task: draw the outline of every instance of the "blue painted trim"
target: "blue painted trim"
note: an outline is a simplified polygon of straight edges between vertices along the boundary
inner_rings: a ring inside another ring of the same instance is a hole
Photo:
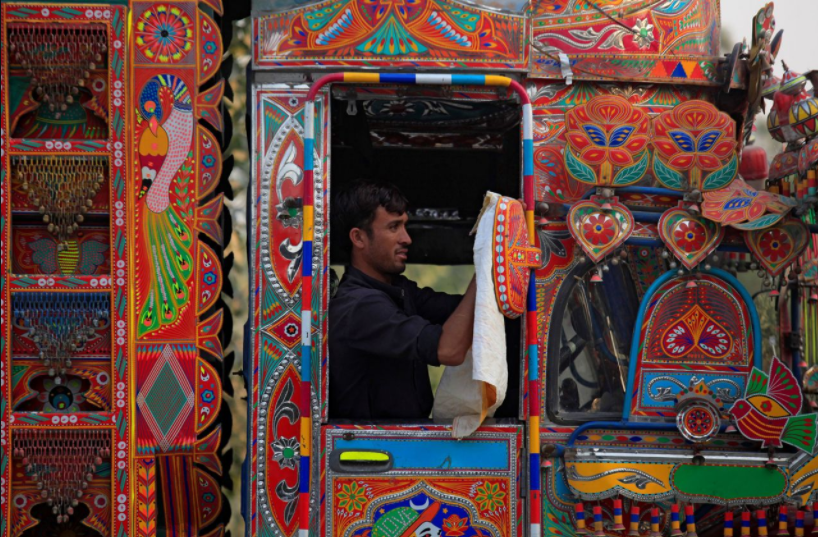
[[[310,481],[310,456],[301,456],[300,460],[299,469],[300,476],[299,491],[301,493],[309,493]]]
[[[526,308],[527,312],[537,312],[536,289],[536,280],[533,270],[529,282],[527,293]]]
[[[411,85],[416,84],[416,78],[415,74],[411,73],[381,73],[378,81],[382,84],[396,83],[397,84],[407,84]]]
[[[630,238],[624,242],[626,245],[644,247],[665,247],[664,243],[659,239],[650,239],[642,238],[636,237],[638,238]]]
[[[677,427],[675,422],[669,423],[632,422],[625,420],[619,422],[594,421],[583,424],[574,430],[569,437],[565,448],[573,447],[576,440],[581,434],[590,429],[596,428],[615,429],[624,429],[636,431],[676,431]]]
[[[304,147],[304,171],[314,171],[314,139],[308,138],[303,139]]]
[[[527,346],[528,350],[529,369],[528,380],[530,381],[534,381],[538,380],[538,372],[539,362],[537,354],[538,354],[538,345],[532,344]]]
[[[530,478],[529,481],[530,491],[537,491],[541,490],[540,477],[541,471],[530,471],[529,474]],[[529,468],[533,470],[534,469],[540,469],[540,453],[531,453],[529,463],[530,464]]]
[[[467,440],[406,438],[391,439],[381,438],[356,438],[348,441],[340,438],[334,442],[332,450],[371,450],[389,453],[393,460],[393,469],[424,469],[445,468],[449,470],[507,470],[514,462],[509,450],[509,442],[504,440]]]
[[[311,362],[312,352],[312,346],[301,344],[301,365],[300,378],[301,382],[310,382]]]
[[[663,213],[654,213],[642,211],[630,211],[633,215],[635,221],[641,222],[658,223]]]
[[[452,85],[485,85],[486,80],[485,75],[477,75],[455,74],[451,74],[451,81]]]
[[[652,297],[659,287],[676,275],[676,270],[671,270],[659,277],[649,288],[645,294],[640,305],[636,321],[633,332],[628,368],[628,380],[623,408],[623,422],[627,422],[630,416],[631,402],[636,371],[636,362],[638,358],[641,328],[643,323],[646,310]]]
[[[534,151],[533,140],[523,139],[523,173],[525,176],[534,175],[533,153]]]
[[[313,255],[312,241],[304,241],[302,249],[301,273],[302,277],[310,277],[311,275]]]
[[[632,186],[616,188],[616,192],[644,194],[651,195],[664,195],[680,199],[683,197],[683,193],[668,189],[654,187]],[[583,196],[583,199],[589,199],[591,196],[596,194],[596,186]]]

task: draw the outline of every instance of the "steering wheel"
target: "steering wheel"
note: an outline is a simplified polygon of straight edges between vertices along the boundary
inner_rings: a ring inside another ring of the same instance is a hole
[[[576,368],[575,359],[584,350],[587,345],[587,341],[578,334],[576,334],[564,345],[560,353],[559,370],[560,375],[569,366],[573,377],[578,383],[587,388],[594,388],[598,387],[598,382],[593,380],[589,380],[581,376]]]
[[[588,342],[578,334],[575,334],[571,339],[563,344],[560,352],[559,367],[559,374],[562,374],[567,367],[572,364],[575,359],[585,348]]]

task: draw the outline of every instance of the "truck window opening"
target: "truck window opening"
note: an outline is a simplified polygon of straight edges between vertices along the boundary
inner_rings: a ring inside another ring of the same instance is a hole
[[[333,98],[331,112],[330,189],[336,189],[359,178],[394,183],[409,200],[409,221],[406,228],[412,238],[405,275],[420,286],[453,294],[463,294],[474,272],[473,261],[473,237],[469,235],[481,208],[486,190],[520,197],[520,106],[513,101],[456,101],[449,99],[412,98],[388,99],[350,101]],[[496,413],[495,418],[518,418],[520,403],[521,320],[506,320],[507,359],[509,370],[509,384],[505,402]],[[350,257],[330,230],[331,279],[341,279]],[[436,390],[444,368],[429,366],[432,388]]]

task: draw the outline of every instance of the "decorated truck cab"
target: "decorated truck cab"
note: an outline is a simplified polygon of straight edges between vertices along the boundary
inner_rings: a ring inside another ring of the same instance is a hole
[[[625,535],[801,535],[815,527],[812,500],[818,468],[813,390],[816,353],[815,135],[818,104],[804,88],[815,77],[775,66],[782,34],[776,33],[772,2],[748,22],[750,44],[719,52],[719,3],[705,0],[506,1],[470,3],[452,0],[335,0],[304,5],[287,1],[258,1],[253,4],[253,59],[250,77],[252,172],[250,215],[251,313],[247,331],[248,445],[243,493],[248,535],[404,536]],[[470,235],[487,189],[526,202],[517,224],[497,227],[497,253],[513,260],[491,262],[498,307],[506,316],[508,392],[503,405],[474,432],[460,438],[451,423],[424,417],[408,422],[329,419],[328,305],[348,257],[331,227],[332,192],[361,177],[387,179],[409,197],[412,275],[441,270],[466,275],[474,259]],[[768,167],[763,150],[750,144],[755,115],[772,100],[768,124],[771,135],[788,146]]]

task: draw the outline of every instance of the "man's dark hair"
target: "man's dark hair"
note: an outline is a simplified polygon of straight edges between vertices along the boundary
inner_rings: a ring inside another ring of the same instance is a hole
[[[402,214],[407,211],[408,202],[406,198],[396,186],[388,183],[378,183],[362,180],[358,180],[350,184],[346,185],[333,195],[331,211],[331,218],[332,232],[335,239],[342,241],[343,246],[347,251],[351,251],[352,246],[349,236],[350,231],[356,227],[364,230],[371,238],[372,232],[371,225],[374,219],[377,208],[382,205],[389,213]]]

